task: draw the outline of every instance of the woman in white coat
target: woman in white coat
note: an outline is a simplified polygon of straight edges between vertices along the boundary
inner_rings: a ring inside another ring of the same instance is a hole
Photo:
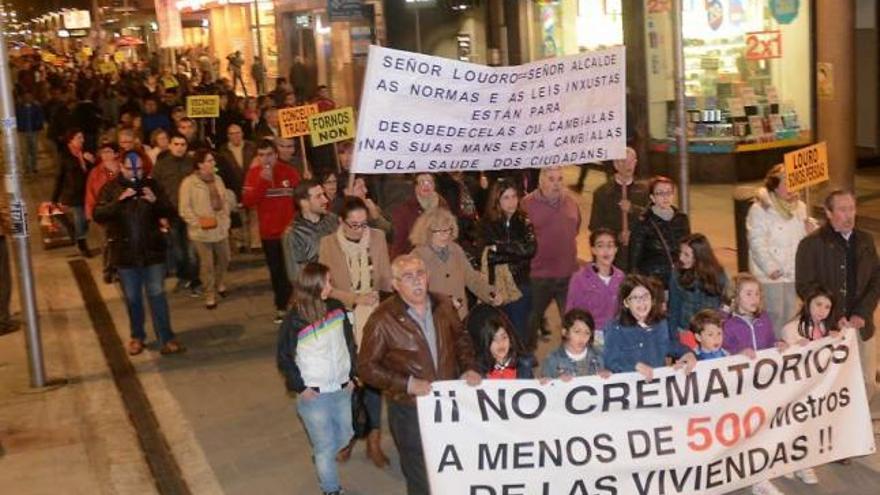
[[[784,165],[778,164],[767,173],[763,187],[758,189],[755,200],[749,211],[746,222],[749,246],[749,270],[762,284],[765,308],[771,319],[777,339],[781,338],[782,326],[794,316],[798,309],[797,298],[795,287],[795,256],[799,242],[815,228],[815,221],[808,216],[806,206],[799,198],[798,193],[789,191],[786,186]]]

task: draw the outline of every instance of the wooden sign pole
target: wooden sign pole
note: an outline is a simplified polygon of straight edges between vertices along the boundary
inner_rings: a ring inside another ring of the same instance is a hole
[[[304,178],[312,178],[312,174],[309,166],[304,139],[304,136],[300,135],[299,138],[302,153],[302,157],[304,166]]]
[[[621,210],[622,216],[622,228],[621,233],[628,233],[629,231],[628,212]],[[622,186],[622,201],[628,201],[628,185],[624,184]],[[623,235],[625,241],[621,243],[625,246],[629,244],[628,240],[628,236]]]
[[[337,173],[339,176],[342,172],[342,168],[341,163],[339,158],[338,147],[338,143],[333,143],[333,146],[335,158],[337,166]]]

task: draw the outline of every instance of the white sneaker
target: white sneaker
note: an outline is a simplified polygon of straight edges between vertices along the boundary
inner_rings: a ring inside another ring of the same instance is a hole
[[[819,483],[819,481],[814,469],[810,468],[806,468],[808,469],[798,470],[793,474],[804,483],[810,485],[815,485]]]
[[[752,495],[784,495],[784,493],[774,486],[769,480],[765,480],[758,483],[752,486]]]

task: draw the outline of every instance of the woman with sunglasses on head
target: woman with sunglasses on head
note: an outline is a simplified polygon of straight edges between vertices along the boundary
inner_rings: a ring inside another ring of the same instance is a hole
[[[429,276],[428,285],[433,292],[450,296],[461,318],[467,316],[468,306],[465,288],[471,291],[480,300],[497,305],[502,302],[500,297],[471,265],[464,251],[456,241],[458,234],[458,222],[447,208],[434,208],[423,213],[415,223],[409,236],[410,241],[415,247],[412,252],[424,261]]]

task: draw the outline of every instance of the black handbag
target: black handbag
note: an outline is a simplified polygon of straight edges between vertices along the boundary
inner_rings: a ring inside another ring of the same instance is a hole
[[[365,402],[365,386],[356,386],[352,394],[352,417],[354,434],[355,438],[362,439],[366,437],[369,432],[369,418]]]

